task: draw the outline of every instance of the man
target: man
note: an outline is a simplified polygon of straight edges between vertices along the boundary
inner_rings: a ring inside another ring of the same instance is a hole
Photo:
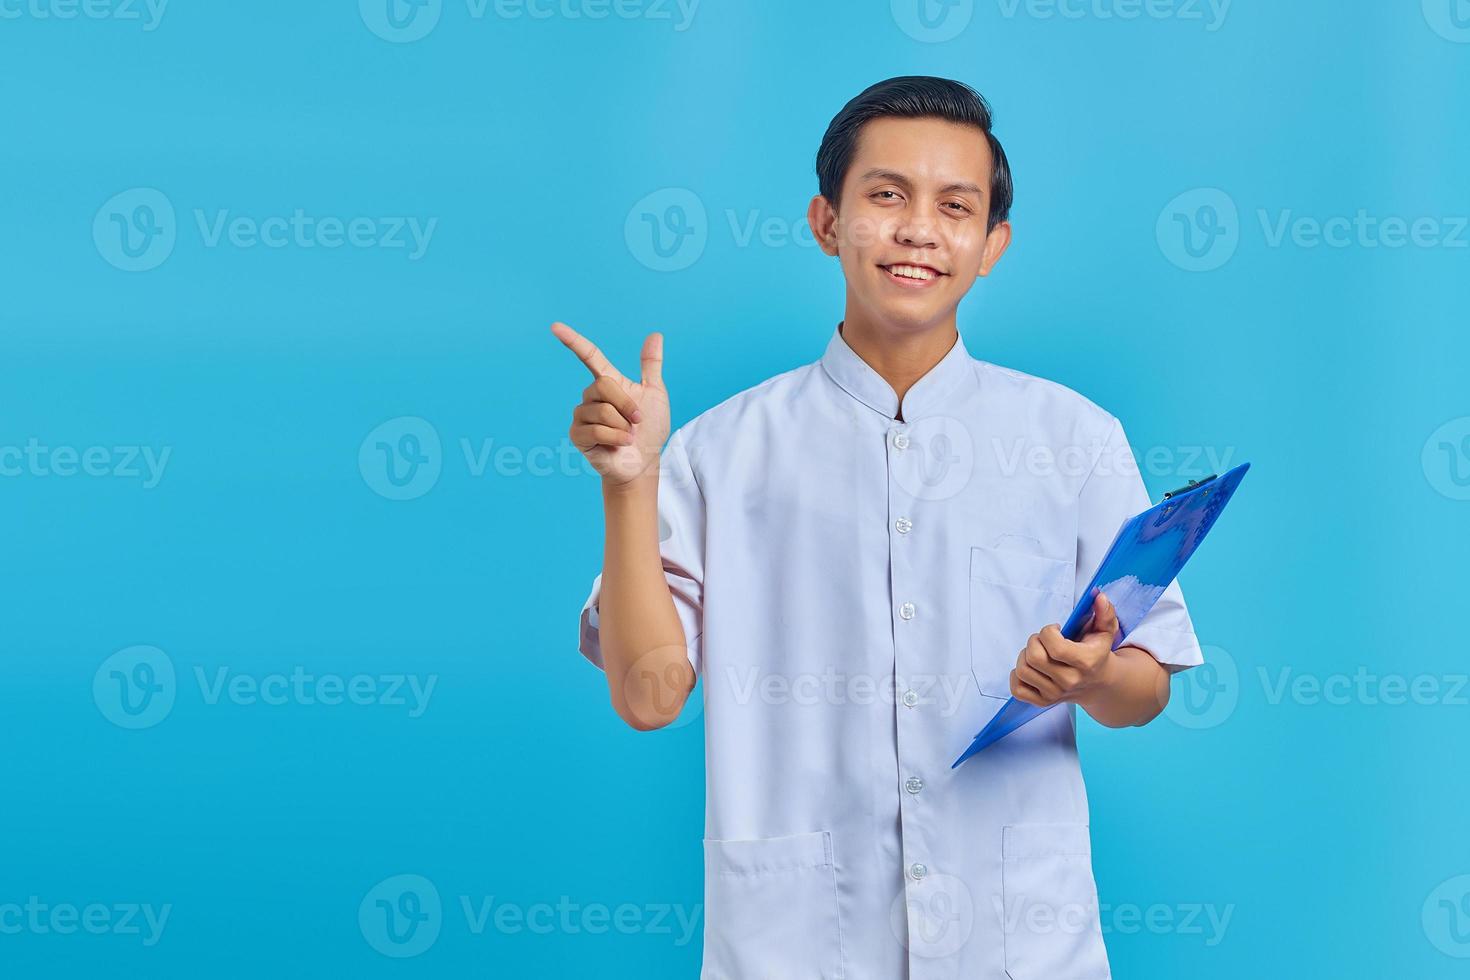
[[[707,754],[704,977],[712,980],[922,978],[1090,980],[1109,976],[1091,870],[1087,801],[1074,743],[1076,705],[1107,727],[1146,724],[1166,705],[1169,673],[1203,659],[1177,585],[1114,652],[1117,622],[1106,598],[1098,597],[1090,633],[1072,643],[1058,629],[1124,520],[1150,504],[1117,419],[1065,387],[971,358],[956,328],[956,307],[974,283],[991,272],[1010,243],[1011,174],[984,100],[965,84],[931,77],[902,77],[870,86],[832,120],[816,159],[820,187],[807,216],[820,247],[842,263],[847,308],[819,361],[776,376],[708,410],[673,433],[661,371],[664,338],[655,332],[643,343],[641,381],[622,377],[592,343],[561,323],[551,329],[595,375],[573,415],[570,437],[603,477],[605,561],[582,611],[580,651],[605,670],[614,710],[639,730],[669,724],[702,676]],[[949,766],[1010,694],[1036,705],[1061,705],[954,770]]]

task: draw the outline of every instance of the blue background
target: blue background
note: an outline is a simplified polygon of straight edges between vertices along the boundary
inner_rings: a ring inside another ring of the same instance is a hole
[[[1138,731],[1083,730],[1097,874],[1116,976],[1461,976],[1470,941],[1470,837],[1465,834],[1463,627],[1470,459],[1468,235],[1435,245],[1272,243],[1274,223],[1304,217],[1433,218],[1447,239],[1470,209],[1470,45],[1444,4],[1233,3],[1222,21],[1200,4],[1125,20],[1104,0],[1059,12],[994,0],[952,9],[930,40],[903,2],[700,3],[688,24],[671,4],[593,20],[572,0],[542,19],[446,0],[426,37],[400,42],[375,2],[170,4],[151,31],[142,6],[62,19],[66,0],[25,0],[0,18],[0,447],[108,447],[109,476],[10,458],[0,489],[5,535],[0,736],[0,904],[171,906],[163,935],[0,929],[0,974],[7,976],[694,976],[701,951],[675,924],[701,902],[702,738],[698,722],[640,735],[614,718],[602,678],[576,651],[576,616],[601,559],[599,486],[574,457],[548,466],[589,377],[546,330],[558,318],[590,335],[630,373],[646,331],[663,330],[676,425],[764,378],[818,358],[842,310],[837,263],[780,232],[801,228],[820,134],[844,101],[878,78],[914,72],[959,77],[987,94],[1016,174],[1015,246],[959,313],[972,354],[1076,387],[1123,419],[1155,495],[1210,469],[1194,448],[1255,469],[1183,584],[1215,671],[1182,675],[1169,715]],[[263,219],[300,210],[312,217],[437,220],[427,248],[210,245],[194,214]],[[300,669],[313,675],[435,678],[428,707],[209,699],[195,672],[259,679]],[[142,644],[174,668],[171,709],[148,728],[124,728],[104,660]],[[411,951],[374,932],[375,887],[400,874],[424,876],[442,903]],[[1339,701],[1274,693],[1282,676],[1327,681],[1359,671],[1437,683],[1434,703],[1385,704],[1371,683]],[[666,188],[686,188],[706,211],[677,270],[665,272],[637,232],[643,212],[668,219]],[[644,926],[618,929],[603,919],[474,929],[462,904],[632,908]],[[172,251],[155,237],[148,271],[126,271],[113,217],[138,219],[136,188],[155,188],[174,210]],[[370,431],[400,447],[406,416],[433,427],[413,499],[396,499]],[[157,485],[127,474],[118,446],[171,452]],[[536,474],[508,455],[480,470],[466,460],[487,447],[542,452]],[[1182,229],[1219,241],[1194,272]],[[1196,905],[1230,917],[1222,937],[1188,913]],[[1158,908],[1152,929],[1108,912]],[[737,230],[770,218],[776,235],[743,240]]]

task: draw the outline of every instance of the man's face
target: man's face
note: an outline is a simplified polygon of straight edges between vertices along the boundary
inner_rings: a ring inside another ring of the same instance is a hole
[[[880,118],[863,126],[854,156],[844,179],[836,212],[819,196],[808,211],[816,237],[828,254],[838,254],[847,280],[849,315],[861,315],[900,329],[923,330],[949,318],[979,276],[987,275],[1009,242],[1010,225],[1003,223],[987,233],[992,159],[985,135],[977,128],[935,119]]]

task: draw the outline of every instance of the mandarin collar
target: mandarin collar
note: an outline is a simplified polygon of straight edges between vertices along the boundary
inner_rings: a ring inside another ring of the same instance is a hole
[[[900,405],[899,398],[889,383],[849,346],[842,334],[842,322],[834,330],[821,360],[822,367],[831,379],[851,396],[889,419],[896,419]],[[955,343],[943,357],[910,387],[903,398],[904,422],[911,423],[923,417],[940,413],[946,397],[959,379],[973,373],[972,360],[958,330]]]

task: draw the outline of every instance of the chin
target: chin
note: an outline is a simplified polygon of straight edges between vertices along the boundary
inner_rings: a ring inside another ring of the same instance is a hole
[[[946,320],[953,313],[953,308],[942,304],[937,304],[927,299],[921,303],[900,303],[888,302],[874,307],[882,320],[896,328],[914,332],[920,332]]]

